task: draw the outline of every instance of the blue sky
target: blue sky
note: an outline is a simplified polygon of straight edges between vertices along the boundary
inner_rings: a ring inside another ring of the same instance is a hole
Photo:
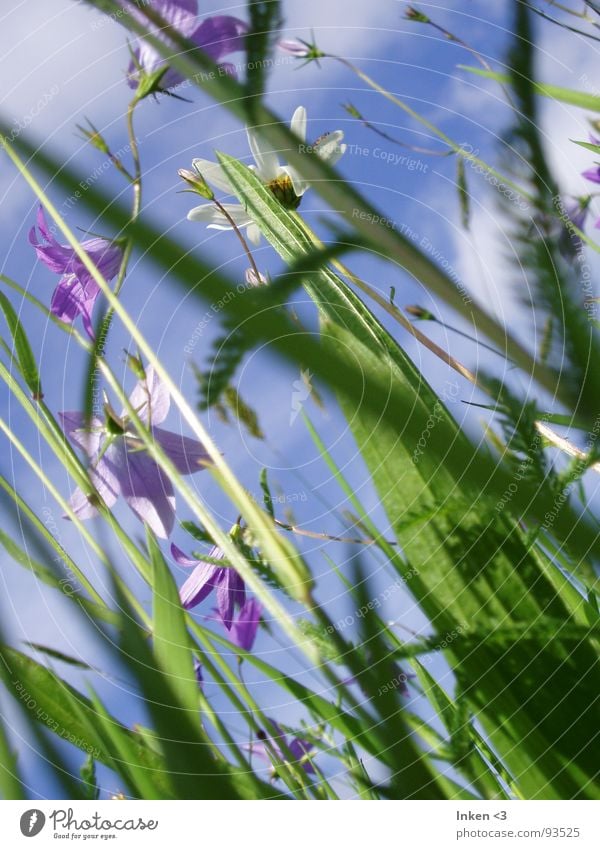
[[[440,147],[424,130],[342,68],[330,62],[300,70],[281,54],[269,80],[269,104],[287,122],[298,104],[308,106],[310,139],[336,128],[343,128],[349,148],[338,169],[449,270],[514,332],[528,339],[531,317],[518,300],[526,283],[509,261],[512,250],[507,225],[492,190],[478,175],[468,172],[473,221],[470,233],[460,228],[453,158],[430,157],[392,145],[350,119],[340,104],[350,100],[381,129],[415,146]],[[130,93],[122,77],[128,61],[124,30],[78,3],[61,0],[22,0],[0,15],[9,51],[3,58],[2,112],[11,124],[28,124],[27,132],[41,146],[115,194],[123,192],[122,180],[105,169],[101,155],[82,146],[74,126],[89,117],[118,151],[126,144],[124,114]],[[456,69],[458,64],[474,64],[474,58],[430,29],[402,20],[406,4],[392,0],[307,2],[283,2],[287,36],[309,37],[311,28],[321,49],[349,58],[458,141],[472,144],[484,159],[497,160],[499,138],[510,117],[495,85]],[[245,486],[258,495],[258,471],[267,465],[273,484],[293,508],[296,521],[313,530],[340,534],[344,529],[343,511],[348,506],[320,460],[299,418],[289,425],[296,371],[274,361],[267,350],[250,354],[238,374],[238,389],[258,413],[268,439],[263,443],[206,415],[212,433]],[[248,158],[245,130],[221,108],[193,89],[190,104],[167,98],[145,102],[138,111],[137,124],[144,175],[144,209],[151,219],[240,283],[247,263],[233,234],[210,232],[185,219],[194,199],[180,192],[177,168],[188,167],[195,155],[212,159],[214,148]],[[195,398],[195,386],[185,345],[211,305],[184,297],[147,263],[135,256],[122,299],[189,398]],[[47,644],[101,666],[104,656],[90,630],[70,623],[65,606],[2,554],[3,624],[14,639]],[[0,164],[2,270],[47,302],[57,280],[37,261],[26,239],[37,208],[33,196],[2,157]],[[25,306],[21,314],[39,356],[48,404],[55,411],[79,408],[83,377],[81,352],[59,330]],[[500,68],[510,36],[510,3],[476,1],[419,5]],[[543,104],[543,123],[548,153],[563,191],[578,194],[587,189],[579,172],[590,165],[590,155],[569,141],[588,137],[586,113],[557,104]],[[540,24],[539,79],[592,92],[597,61],[595,44]],[[381,528],[387,525],[346,425],[327,392],[324,411],[309,400],[305,408]],[[1,455],[2,473],[16,480],[37,510],[49,510],[55,532],[82,566],[95,574],[95,559],[26,466],[6,445]],[[472,389],[395,326],[392,331],[438,391],[446,395],[452,413],[476,432],[482,416],[467,412],[461,401],[473,397]],[[320,598],[331,606],[333,619],[344,617],[349,606],[324,557],[327,552],[348,575],[357,549],[296,538],[295,542],[309,559],[318,578]],[[394,285],[397,303],[437,307],[417,281],[370,256],[353,259],[351,266],[385,294]],[[5,391],[0,397],[2,414],[21,435],[60,491],[68,494],[72,485],[63,469],[37,441],[34,431]],[[433,326],[428,333],[469,366],[503,366],[474,345]],[[108,677],[99,688],[111,708],[126,722],[139,721],[135,700],[124,684]],[[196,475],[194,485],[227,529],[236,517],[209,476]],[[395,594],[385,615],[416,631],[427,624],[406,593]],[[95,231],[98,225],[50,185],[47,189],[71,226]],[[258,647],[269,661],[295,670],[286,645],[261,636]],[[300,210],[320,232],[327,212],[316,193],[307,193]],[[121,352],[130,342],[117,327],[112,334],[110,361],[132,387]],[[302,715],[277,692],[267,692],[271,713],[291,723]],[[220,332],[218,318],[211,318],[192,356],[199,364]],[[275,275],[282,265],[264,241],[254,254],[260,268]],[[368,559],[376,583],[383,588],[392,581],[390,568],[375,554]],[[200,3],[201,12],[244,15],[244,4]],[[117,513],[132,536],[140,537],[143,529],[124,507]],[[301,294],[296,305],[301,317],[316,329],[313,310]],[[38,773],[33,780],[36,792],[52,794],[51,781]],[[191,548],[188,538],[179,531],[174,537],[185,550]],[[442,309],[441,316],[451,324],[462,325],[457,317]],[[170,428],[179,428],[177,413],[171,412]],[[138,581],[140,596],[147,600],[149,591]]]

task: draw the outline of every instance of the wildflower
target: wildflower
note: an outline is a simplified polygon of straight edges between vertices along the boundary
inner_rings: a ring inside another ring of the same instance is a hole
[[[249,286],[256,287],[266,285],[268,285],[268,280],[266,276],[261,273],[263,272],[258,271],[258,278],[254,269],[248,268],[245,273],[245,278],[246,282]]]
[[[259,132],[253,128],[247,128],[248,142],[255,161],[250,167],[285,207],[296,210],[309,185],[291,165],[281,165],[277,154],[267,142],[261,139]],[[342,144],[343,132],[338,130],[320,137],[310,149],[321,158],[332,165],[336,163],[346,150],[346,145]],[[208,229],[227,230],[233,229],[220,209],[211,204],[204,204],[191,210],[187,216],[189,220],[207,223]],[[203,159],[194,159],[193,166],[207,181],[228,194],[234,194],[233,189],[225,173],[219,164]],[[260,231],[242,205],[237,204],[223,204],[238,228],[247,228],[248,240],[257,245],[260,240]],[[305,147],[307,116],[306,109],[301,106],[295,110],[290,126],[293,133],[297,136],[302,147]]]
[[[327,55],[318,48],[316,44],[305,41],[302,39],[293,38],[295,39],[280,39],[277,43],[277,47],[285,53],[299,59],[304,59],[305,61],[301,67],[314,60],[319,67],[319,59],[323,58]]]
[[[171,481],[147,452],[143,443],[124,412],[118,417],[107,403],[105,423],[95,416],[86,428],[84,413],[78,412],[59,413],[63,428],[71,442],[82,450],[91,460],[89,472],[92,483],[109,508],[121,494],[138,519],[147,524],[158,537],[167,538],[173,528],[175,513],[175,496]],[[129,397],[129,401],[139,417],[149,428],[151,435],[174,465],[180,474],[190,474],[204,469],[209,461],[209,456],[200,442],[156,426],[166,418],[170,405],[170,393],[150,366],[144,380],[140,380]],[[76,515],[83,520],[97,516],[97,509],[81,490],[77,488],[69,501]]]
[[[153,0],[152,7],[164,20],[168,24],[182,36],[190,40],[215,62],[220,62],[224,57],[243,49],[247,26],[241,19],[226,15],[219,15],[206,18],[198,25],[198,0]],[[133,58],[128,70],[128,84],[134,89],[138,88],[142,79],[151,77],[164,68],[159,80],[160,90],[168,90],[182,82],[184,78],[178,71],[167,66],[167,62],[152,45],[140,37],[133,51]],[[143,23],[152,34],[169,45],[169,38],[136,7],[135,3],[129,2],[129,10],[131,15]],[[235,75],[235,67],[229,63],[222,63],[221,67],[225,73]]]
[[[600,183],[600,165],[597,165],[592,168],[585,170],[587,171],[582,172],[582,176],[588,180],[595,183]],[[600,145],[600,141],[597,137],[592,134],[591,133],[589,137],[591,143],[595,145]]]
[[[258,600],[254,598],[250,598],[242,606],[232,624],[230,631],[230,639],[234,644],[248,652],[252,650],[261,618],[262,606]]]
[[[243,580],[232,567],[220,567],[212,562],[188,558],[176,545],[172,543],[171,550],[173,558],[179,565],[195,569],[180,589],[180,597],[183,607],[189,610],[203,601],[215,589],[217,596],[217,606],[219,614],[226,628],[230,630],[232,626],[235,606],[242,607],[245,601],[245,586]],[[219,560],[224,558],[224,553],[219,547],[215,546],[209,552],[209,558]]]
[[[49,230],[42,206],[37,212],[37,228],[40,234],[40,241],[37,240],[36,226],[32,227],[29,234],[29,241],[35,249],[38,258],[52,271],[62,276],[52,296],[50,309],[53,314],[66,323],[71,323],[81,314],[85,330],[90,337],[94,338],[91,315],[95,301],[100,291],[99,286],[72,247],[58,243]],[[122,258],[122,249],[117,245],[103,238],[92,238],[80,244],[104,278],[109,282],[118,272]]]
[[[271,746],[283,761],[289,760],[288,751],[293,763],[297,763],[309,774],[315,774],[315,770],[308,756],[315,745],[300,737],[295,737],[288,743],[284,730],[273,720],[269,721],[277,733],[270,739]],[[247,748],[255,755],[269,764],[273,764],[268,749],[264,742],[251,743]],[[273,768],[273,778],[278,776]],[[262,739],[267,739],[265,734]]]
[[[277,42],[277,47],[286,53],[296,58],[307,58],[310,54],[310,46],[305,42],[299,39],[282,39]]]

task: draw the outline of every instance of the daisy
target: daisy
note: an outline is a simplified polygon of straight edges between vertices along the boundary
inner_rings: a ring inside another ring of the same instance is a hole
[[[256,128],[247,128],[248,143],[256,164],[249,166],[286,208],[297,209],[309,185],[293,166],[281,164],[277,152],[262,138]],[[338,130],[321,136],[310,149],[331,166],[336,163],[346,150],[346,145],[342,143],[344,132]],[[209,202],[194,208],[188,214],[188,220],[206,223],[209,229],[226,230],[234,229],[221,209]],[[227,194],[234,194],[232,186],[223,169],[218,163],[203,159],[194,159],[193,166],[206,181]],[[254,245],[260,242],[260,230],[241,204],[221,204],[238,228],[246,228],[248,238]],[[306,138],[307,116],[306,109],[301,105],[295,111],[289,127],[304,147]]]

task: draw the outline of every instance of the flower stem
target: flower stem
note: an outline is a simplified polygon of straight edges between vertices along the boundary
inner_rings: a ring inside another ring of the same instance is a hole
[[[242,246],[258,282],[260,279],[260,273],[256,264],[253,256],[244,237],[236,223],[223,204],[222,204],[214,197],[213,201],[221,213],[227,220],[236,234]]]

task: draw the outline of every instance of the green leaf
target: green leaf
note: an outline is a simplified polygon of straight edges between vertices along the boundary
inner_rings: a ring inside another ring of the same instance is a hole
[[[580,146],[589,150],[594,153],[600,154],[600,145],[588,142],[579,141],[577,140],[571,139],[571,141]]]
[[[0,793],[3,800],[20,800],[28,798],[20,776],[17,759],[17,755],[7,734],[7,729],[1,716],[0,719]]]
[[[34,355],[22,325],[10,302],[4,293],[0,292],[0,304],[13,339],[13,343],[21,374],[34,399],[40,401],[43,397],[41,382]]]
[[[482,460],[413,364],[361,301],[336,275],[326,269],[303,281],[319,310],[326,353],[351,355],[362,373],[362,402],[358,405],[342,391],[339,400],[409,564],[401,563],[393,550],[389,555],[437,633],[447,635],[443,645],[470,705],[527,798],[594,797],[597,791],[591,780],[596,771],[591,742],[594,736],[591,717],[599,662],[589,640],[578,644],[559,633],[548,640],[539,635],[517,636],[508,648],[483,639],[476,646],[455,636],[471,629],[484,633],[491,618],[524,628],[544,615],[569,622],[569,610],[528,550],[525,536],[506,510],[497,511],[497,500],[475,486],[470,473]],[[229,156],[218,157],[240,199],[265,236],[288,263],[312,247],[303,222],[281,206],[253,174]],[[549,697],[561,680],[567,681],[572,695],[558,707]],[[402,520],[408,511],[430,517],[408,529]],[[464,458],[462,469],[447,462],[455,450]],[[396,423],[387,414],[391,405],[396,413]]]
[[[461,214],[462,227],[468,231],[470,224],[470,197],[467,184],[464,158],[458,156],[457,161],[457,184]]]
[[[260,474],[260,486],[263,493],[263,499],[265,508],[273,520],[275,516],[273,501],[268,482],[268,477],[267,468],[262,468]]]
[[[600,97],[595,95],[549,84],[531,81],[531,85],[536,94],[553,99],[591,111],[600,112]],[[511,75],[459,64],[459,68],[481,77],[488,78],[504,84],[509,84],[513,81]]]
[[[99,725],[97,713],[91,702],[78,691],[65,682],[53,672],[27,656],[5,645],[0,650],[0,659],[8,671],[4,681],[12,695],[27,708],[28,716],[52,732],[58,737],[71,743],[107,766],[114,768],[118,752],[112,744],[104,739]],[[166,793],[164,765],[159,755],[149,749],[137,735],[126,728],[114,718],[110,719],[116,733],[127,740],[138,764],[154,773],[157,786],[161,786]]]
[[[250,23],[245,39],[246,53],[246,86],[251,108],[254,98],[262,97],[265,91],[266,79],[266,71],[270,65],[268,61],[272,44],[273,34],[280,30],[283,23],[280,0],[248,0],[248,11]]]
[[[186,626],[185,614],[174,579],[150,530],[147,536],[148,547],[153,568],[153,618],[154,654],[165,676],[169,680],[174,694],[181,706],[192,714],[197,714],[199,709],[198,684],[194,670],[191,639]]]
[[[97,782],[95,761],[92,755],[88,755],[85,761],[80,768],[80,774],[81,780],[84,786],[84,796],[91,801],[97,800],[99,797],[99,788]]]

